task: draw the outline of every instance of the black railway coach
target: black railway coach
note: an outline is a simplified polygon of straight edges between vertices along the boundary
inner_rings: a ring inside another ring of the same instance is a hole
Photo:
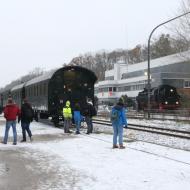
[[[150,108],[153,109],[157,109],[161,110],[166,109],[176,109],[180,107],[180,101],[179,103],[180,96],[179,96],[175,87],[168,85],[161,85],[159,86],[151,89],[150,92]],[[140,110],[144,110],[148,108],[148,90],[146,89],[143,90],[145,91],[140,92],[136,98],[138,105],[138,109]]]
[[[18,105],[21,105],[22,100],[26,97],[36,112],[39,113],[40,117],[45,119],[51,116],[55,125],[59,121],[59,117],[62,116],[62,109],[68,99],[71,103],[72,108],[76,102],[80,103],[82,109],[84,105],[85,107],[86,99],[89,98],[94,102],[94,85],[97,79],[96,75],[91,71],[85,68],[78,66],[68,66],[52,71],[40,76],[20,85],[18,85],[10,89],[10,94]],[[4,92],[1,92],[1,96],[3,100],[3,105],[5,105]]]

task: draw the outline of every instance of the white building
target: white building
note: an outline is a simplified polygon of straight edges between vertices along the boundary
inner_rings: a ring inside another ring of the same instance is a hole
[[[146,86],[147,82],[147,61],[131,65],[129,65],[126,63],[115,63],[113,69],[105,72],[105,81],[98,82],[95,86],[95,94],[98,98],[100,102],[114,102],[118,99],[123,95],[127,95],[127,96],[135,99],[139,92],[143,90]],[[175,86],[179,91],[183,91],[183,93],[185,89],[190,94],[190,51],[185,52],[171,55],[155,59],[150,61],[151,86],[151,87],[155,87],[164,84]]]

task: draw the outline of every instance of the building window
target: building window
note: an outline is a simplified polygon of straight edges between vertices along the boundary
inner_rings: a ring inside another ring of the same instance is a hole
[[[184,81],[184,88],[190,88],[190,80],[188,81]]]

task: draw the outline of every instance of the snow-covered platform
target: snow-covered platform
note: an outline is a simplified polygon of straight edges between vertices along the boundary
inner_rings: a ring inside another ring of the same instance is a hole
[[[81,135],[70,135],[64,134],[62,129],[57,129],[43,124],[32,122],[31,129],[33,133],[34,142],[20,143],[15,147],[10,141],[7,145],[0,144],[0,190],[30,190],[34,189],[39,190],[62,190],[66,189],[71,190],[139,190],[146,190],[177,190],[179,189],[188,190],[190,186],[190,152],[138,141],[125,143],[127,149],[112,149],[112,135],[104,134],[96,134],[86,135],[84,131]],[[4,123],[0,120],[0,139],[4,134]],[[19,138],[21,140],[21,130],[20,125],[17,126]],[[12,130],[8,133],[12,136]]]

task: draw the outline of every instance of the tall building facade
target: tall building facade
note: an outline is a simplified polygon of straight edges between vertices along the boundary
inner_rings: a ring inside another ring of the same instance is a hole
[[[99,81],[95,86],[95,93],[98,98],[100,103],[107,103],[109,102],[114,103],[119,98],[123,95],[126,95],[131,98],[135,99],[139,92],[146,88],[147,82],[147,69],[148,65],[147,61],[131,65],[123,62],[119,62],[114,64],[114,68],[105,72],[105,81]],[[155,59],[150,61],[151,87],[156,87],[163,84],[167,84],[176,87],[179,93],[182,93],[190,96],[190,51],[180,53],[171,55]]]

